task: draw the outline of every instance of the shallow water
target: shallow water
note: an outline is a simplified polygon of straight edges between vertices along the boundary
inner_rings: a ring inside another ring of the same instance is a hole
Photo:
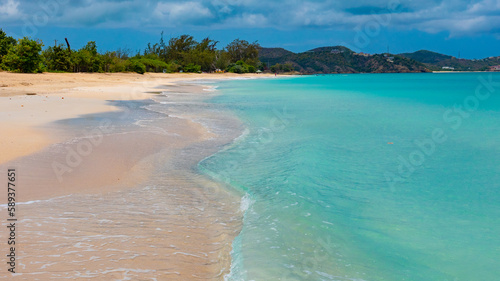
[[[152,96],[152,100],[143,101],[109,102],[122,109],[114,112],[88,115],[49,124],[51,132],[59,132],[67,139],[38,153],[17,160],[2,166],[16,168],[18,179],[17,265],[17,274],[13,275],[4,270],[0,274],[0,280],[45,280],[60,279],[83,280],[220,280],[229,272],[231,243],[240,230],[241,218],[239,194],[195,172],[196,164],[202,159],[214,153],[241,133],[241,123],[229,114],[222,114],[222,110],[202,101],[210,95],[184,93],[195,90],[202,91],[203,86],[167,87],[162,94]],[[54,162],[69,166],[69,170],[57,177],[52,166]],[[7,241],[7,232],[1,231],[0,239]],[[70,150],[80,154],[68,158]],[[0,212],[7,213],[4,203],[0,208]]]
[[[500,275],[498,263],[500,239],[500,147],[500,86],[500,73],[471,73],[467,74],[400,74],[336,75],[221,82],[219,89],[225,94],[214,98],[212,102],[234,111],[247,126],[245,134],[229,147],[200,163],[200,171],[247,194],[243,201],[249,206],[245,214],[243,229],[233,244],[233,265],[229,280],[494,280]],[[498,84],[488,84],[489,79]],[[479,96],[474,96],[479,86]]]

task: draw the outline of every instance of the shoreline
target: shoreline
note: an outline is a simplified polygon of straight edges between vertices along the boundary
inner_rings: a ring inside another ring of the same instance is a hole
[[[157,87],[163,84],[172,86],[176,83],[184,81],[205,80],[220,80],[238,78],[250,78],[273,77],[272,75],[207,74],[168,74],[148,73],[143,75],[131,73],[55,73],[27,74],[0,72],[0,125],[0,129],[8,133],[0,135],[0,164],[7,162],[21,156],[29,155],[63,139],[51,137],[44,130],[43,125],[62,119],[77,117],[81,115],[94,113],[116,111],[116,106],[109,105],[106,101],[149,99],[158,93]],[[18,142],[12,142],[12,138],[18,136],[25,136]],[[57,132],[48,132],[52,135],[57,135]]]
[[[220,280],[229,273],[231,244],[242,224],[237,192],[228,190],[222,185],[194,172],[197,163],[237,137],[237,130],[241,124],[229,117],[221,118],[221,113],[200,110],[201,105],[186,113],[184,104],[204,104],[203,100],[218,93],[204,90],[204,83],[185,85],[188,81],[209,79],[219,80],[231,77],[244,78],[240,75],[203,77],[188,74],[167,79],[150,77],[159,81],[147,81],[141,92],[118,93],[130,87],[133,83],[122,86],[113,85],[80,87],[68,89],[50,88],[31,96],[9,95],[0,97],[3,107],[8,101],[24,105],[13,111],[0,111],[12,119],[2,125],[7,128],[18,123],[23,130],[9,136],[12,140],[25,137],[35,144],[41,142],[32,138],[36,133],[50,135],[50,139],[28,151],[24,150],[30,143],[21,145],[9,158],[2,153],[1,168],[18,167],[20,181],[25,186],[17,199],[26,203],[21,205],[20,218],[26,229],[20,233],[19,260],[23,274],[15,274],[13,280],[24,280],[32,274],[49,278],[56,273],[70,278],[73,267],[59,258],[73,251],[78,243],[61,248],[60,241],[45,242],[59,232],[60,240],[83,239],[92,255],[83,254],[63,258],[86,264],[89,273],[80,276],[108,278],[155,277],[162,276],[174,280],[199,279]],[[155,257],[145,257],[138,263],[126,253],[119,263],[104,258],[107,244],[117,244],[113,247],[137,255],[148,253],[151,241],[145,244],[130,234],[140,231],[144,237],[150,236],[133,225],[109,237],[96,239],[80,234],[98,227],[103,232],[114,232],[115,226],[126,224],[136,216],[128,209],[132,205],[141,206],[145,201],[153,210],[144,211],[141,223],[150,225],[149,231],[154,233],[164,229],[158,222],[161,218],[176,226],[163,235],[153,235]],[[63,150],[76,142],[75,151],[86,137],[78,136],[80,122],[102,130],[102,142],[92,147],[92,151],[79,166],[71,167],[76,172],[66,173],[62,182],[49,174],[56,158],[63,164],[69,154]],[[123,103],[139,104],[146,100],[156,100],[146,107],[165,106],[159,99],[165,99],[173,104],[169,110],[174,112],[158,119],[144,119],[144,124],[134,124],[134,132],[126,132],[133,126],[127,121],[135,119],[135,107],[123,110]],[[105,132],[106,125],[96,125],[92,116],[113,120],[128,111],[123,123],[116,123],[117,131]],[[120,214],[104,219],[112,222],[105,228],[92,217],[105,215],[121,210]],[[116,234],[128,237],[135,245],[117,243]],[[224,119],[225,125],[204,123],[195,119],[213,120]],[[229,124],[233,131],[221,139],[220,130]],[[166,258],[171,269],[157,270]],[[92,259],[107,265],[107,271],[95,265]],[[51,104],[38,113],[34,109],[44,103]],[[113,267],[125,268],[127,264],[136,268],[113,271]],[[33,112],[34,116],[30,120],[23,110]],[[168,211],[169,206],[176,206],[177,212]],[[5,203],[5,194],[1,194],[1,204]],[[166,98],[157,93],[166,90]],[[86,80],[83,84],[100,83]],[[129,203],[122,205],[120,197]],[[195,240],[187,244],[186,238]],[[50,256],[45,249],[52,249]],[[199,228],[201,232],[188,230]],[[59,111],[51,116],[50,111]],[[101,244],[103,238],[108,242]]]

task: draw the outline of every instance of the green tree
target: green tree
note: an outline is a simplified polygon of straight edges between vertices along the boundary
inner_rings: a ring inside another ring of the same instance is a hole
[[[12,46],[16,45],[17,41],[12,37],[8,36],[7,35],[1,28],[0,30],[0,63],[1,65],[3,56],[7,55],[8,51]]]
[[[136,72],[140,74],[144,74],[146,71],[146,66],[141,62],[137,60],[132,59],[127,61],[127,70],[130,71]]]
[[[145,67],[145,71],[148,72],[159,72],[168,71],[168,69],[169,65],[163,61],[157,58],[155,59],[147,57],[135,57],[128,60],[143,64]]]
[[[127,59],[129,58],[129,54],[131,53],[130,49],[128,49],[118,48],[117,50],[113,52],[117,58],[122,59]]]
[[[53,47],[49,47],[42,52],[45,64],[48,70],[57,71],[71,71],[71,59],[70,52],[61,44]]]
[[[212,72],[216,69],[215,65],[216,51],[217,53],[216,46],[219,41],[214,41],[207,37],[200,42],[195,48],[195,50],[198,55],[198,59],[197,63],[201,66],[202,71]]]
[[[228,68],[227,66],[227,71],[235,73],[255,73],[256,71],[256,67],[252,65],[250,65],[246,63],[242,60],[240,60],[235,63],[229,64]]]
[[[89,52],[80,49],[76,52],[72,52],[71,61],[72,59],[73,67],[73,71],[76,72],[86,72],[88,71],[88,67],[90,64],[91,56]]]
[[[292,64],[290,63],[286,63],[281,66],[281,70],[285,72],[290,72],[294,70],[294,68]]]
[[[294,68],[292,64],[290,63],[286,63],[282,64],[276,63],[276,64],[270,67],[271,72],[275,73],[284,72],[290,72],[294,70]]]
[[[216,46],[218,42],[210,39],[208,37],[204,39],[199,43],[196,43],[191,49],[182,53],[182,62],[186,65],[192,64],[201,66],[201,71],[211,72],[211,71],[215,70]]]
[[[276,63],[276,64],[270,67],[271,72],[276,73],[280,72],[281,70],[281,65],[278,63]]]
[[[234,73],[239,73],[239,74],[248,72],[247,69],[246,69],[241,65],[233,64],[228,67],[228,71]]]
[[[105,72],[110,72],[111,66],[112,64],[116,63],[115,59],[117,59],[117,56],[115,52],[112,52],[108,51],[103,54],[100,55],[100,59],[102,64],[102,70]]]
[[[169,65],[166,72],[171,72],[175,69],[186,71],[186,69],[194,70],[193,66],[199,66],[201,71],[211,72],[217,69],[224,69],[229,70],[237,61],[243,61],[245,64],[240,64],[241,68],[236,68],[236,71],[251,72],[255,72],[260,64],[258,57],[258,52],[260,47],[256,42],[252,43],[240,39],[235,40],[222,50],[217,50],[217,46],[218,42],[207,37],[198,42],[191,35],[183,35],[172,38],[165,44],[162,31],[160,42],[155,44],[149,43],[143,53],[142,57],[155,60],[161,59]],[[145,63],[146,69],[150,70],[149,66]]]
[[[167,64],[167,69],[165,70],[169,73],[178,72],[182,69],[182,66],[174,62],[172,62]]]
[[[184,72],[192,72],[196,73],[201,71],[201,67],[200,65],[196,65],[192,63],[187,64],[183,69],[184,69]]]
[[[43,44],[42,42],[29,39],[27,36],[23,38],[18,40],[17,44],[10,47],[6,55],[2,59],[2,64],[7,70],[26,73],[32,73],[41,72],[43,68],[41,52]]]
[[[182,35],[179,37],[169,39],[169,43],[166,49],[166,61],[168,62],[173,61],[179,63],[184,64],[183,58],[184,54],[188,52],[195,47],[198,43],[194,40],[193,36],[187,35]]]
[[[112,52],[108,51],[105,53],[100,55],[101,65],[103,71],[108,72],[121,72],[126,71],[126,64],[128,57],[128,51],[125,51],[121,49]]]
[[[90,41],[82,48],[76,52],[72,52],[72,59],[75,72],[97,72],[102,70],[101,62],[102,64],[101,58],[97,50],[97,46],[95,41]]]
[[[81,49],[88,51],[92,56],[96,56],[98,54],[96,42],[94,41],[90,41]]]
[[[215,68],[216,69],[226,70],[230,63],[230,59],[229,55],[226,51],[222,50],[219,50],[215,52],[214,64]]]
[[[144,52],[144,56],[151,58],[160,59],[166,62],[168,61],[167,55],[168,47],[165,43],[164,40],[163,35],[163,31],[161,34],[160,41],[159,43],[155,43],[155,44],[148,43],[147,47]]]
[[[260,46],[257,42],[251,43],[244,40],[236,39],[230,43],[226,47],[226,51],[228,52],[231,62],[236,62],[241,60],[250,65],[257,66],[259,62],[258,57]]]

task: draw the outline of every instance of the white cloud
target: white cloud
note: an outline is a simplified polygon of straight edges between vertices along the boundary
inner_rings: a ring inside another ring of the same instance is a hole
[[[484,13],[488,14],[493,13],[500,14],[500,1],[496,0],[485,0],[480,2],[471,4],[470,9],[467,11],[474,14],[479,13],[479,14]]]
[[[20,5],[19,1],[11,0],[4,0],[0,2],[0,21],[3,21],[9,19],[15,19],[15,18],[20,16],[21,14],[19,10],[18,11],[18,6]]]
[[[264,27],[269,25],[267,18],[263,15],[261,14],[257,14],[243,13],[243,14],[232,17],[226,19],[222,26],[233,27],[231,28],[238,27],[244,28],[249,27]]]
[[[195,23],[203,21],[214,17],[211,11],[206,7],[205,7],[199,2],[189,1],[191,2],[176,2],[158,3],[154,12],[156,17],[158,17],[162,22],[169,23],[174,26],[177,23]]]
[[[496,0],[486,0],[471,4],[464,1],[453,1],[449,0],[443,2],[439,5],[424,8],[415,11],[397,14],[393,15],[392,26],[400,28],[415,29],[430,33],[447,32],[453,37],[472,35],[491,32],[494,33],[500,29],[500,10],[496,7],[500,7],[500,1]]]
[[[60,5],[58,13],[50,16],[49,25],[63,26],[132,27],[149,26],[147,27],[184,26],[188,25],[209,28],[264,27],[287,29],[299,29],[305,27],[314,27],[351,30],[375,20],[375,16],[385,17],[390,16],[389,28],[408,30],[414,29],[432,33],[447,32],[452,36],[468,35],[478,33],[498,34],[500,29],[500,0],[421,0],[417,1],[399,0],[364,0],[352,1],[330,0],[283,0],[269,1],[247,0],[189,0],[187,2],[172,0],[86,0],[84,1],[66,1]],[[41,11],[39,1],[0,0],[0,22],[18,24],[23,24],[23,19]],[[390,8],[395,4],[399,4],[399,8],[394,11]]]
[[[96,2],[91,5],[78,7],[63,7],[64,13],[54,19],[57,24],[74,26],[103,25],[113,25],[118,21],[123,21],[124,24],[129,25],[131,24],[131,18],[125,16],[130,9],[130,3],[125,4],[121,3],[105,1]]]

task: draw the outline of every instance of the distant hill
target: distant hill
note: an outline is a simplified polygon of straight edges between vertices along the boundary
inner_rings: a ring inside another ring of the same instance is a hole
[[[423,64],[413,59],[398,55],[375,54],[377,55],[359,54],[343,46],[330,46],[317,48],[301,53],[296,53],[280,48],[261,48],[259,52],[259,58],[262,62],[271,66],[278,64],[283,65],[291,65],[295,71],[308,74],[317,73],[386,73],[409,72],[425,72],[429,71]]]
[[[282,48],[261,48],[259,51],[259,56],[262,57],[271,58],[275,58],[282,57],[289,54],[294,54],[290,51],[286,50]]]
[[[500,57],[492,57],[476,60],[464,59],[460,59],[455,57],[434,52],[425,50],[421,50],[413,53],[403,53],[399,55],[401,56],[415,60],[424,64],[428,69],[433,70],[450,70],[452,69],[456,71],[484,71],[489,70],[491,66],[500,65]]]
[[[334,53],[346,51],[348,52],[352,52],[351,50],[343,46],[331,46],[327,47],[321,47],[317,48],[307,51],[308,52],[332,52]]]
[[[433,64],[441,62],[452,58],[452,56],[450,56],[430,51],[424,50],[420,50],[412,53],[405,53],[399,54],[402,56],[413,59],[420,62],[425,63]]]

